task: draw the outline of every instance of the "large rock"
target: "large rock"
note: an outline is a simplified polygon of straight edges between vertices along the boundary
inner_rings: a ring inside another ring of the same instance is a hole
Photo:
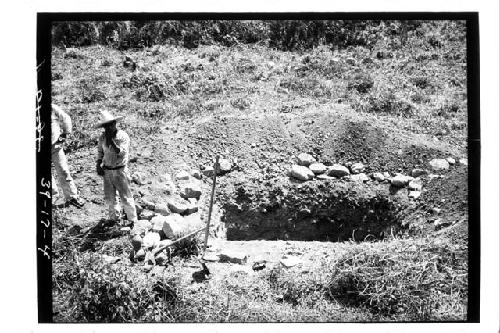
[[[456,162],[457,161],[453,158],[451,157],[447,157],[449,158],[446,158],[446,160],[450,165],[454,165]]]
[[[188,172],[184,170],[183,170],[179,172],[178,172],[175,177],[177,181],[182,180],[189,180],[190,176]]]
[[[187,204],[187,208],[186,209],[185,214],[192,214],[198,212],[199,209],[197,204],[196,201],[195,202],[193,198],[190,198],[190,200]]]
[[[235,251],[224,250],[220,253],[219,257],[221,262],[228,262],[240,264],[246,264],[248,256],[244,253]]]
[[[461,158],[463,159],[459,159],[459,163],[466,166],[468,165],[468,159],[466,158]]]
[[[290,175],[295,178],[304,181],[306,181],[311,179],[314,178],[314,174],[310,169],[305,166],[295,165],[293,165],[291,171],[290,170]]]
[[[434,159],[429,162],[429,163],[431,167],[434,171],[448,170],[449,168],[449,164],[447,160],[445,159]]]
[[[369,181],[369,177],[364,173],[358,173],[360,174],[355,174],[350,176],[351,180],[357,182],[365,182]]]
[[[306,166],[306,167],[315,162],[316,162],[316,159],[312,156],[310,154],[304,153],[302,153],[298,155],[297,160],[299,165],[302,166]]]
[[[160,241],[160,237],[159,233],[155,232],[149,232],[144,236],[143,241],[143,247],[147,249],[155,247]]]
[[[408,176],[402,175],[398,174],[400,175],[397,175],[391,179],[391,185],[395,187],[402,188],[407,186],[410,181],[410,180]]]
[[[186,201],[175,198],[174,199],[170,199],[168,202],[168,206],[171,212],[179,214],[183,214],[188,208],[188,204]]]
[[[328,176],[338,177],[338,178],[346,176],[350,174],[349,170],[346,167],[339,164],[335,164],[331,166],[330,165],[328,172],[327,171]]]
[[[322,174],[326,172],[327,168],[323,163],[316,162],[309,165],[309,169],[315,174]]]
[[[146,254],[145,250],[141,248],[137,251],[136,251],[134,256],[136,260],[141,261],[143,261],[145,258]]]
[[[361,163],[355,163],[351,165],[351,171],[353,174],[357,174],[363,172],[365,168],[365,166]]]
[[[165,217],[163,228],[163,231],[168,239],[176,239],[180,237],[184,236],[204,226],[204,225],[199,214],[193,214],[183,217],[178,214],[172,214],[171,216]]]
[[[180,194],[182,198],[187,199],[192,198],[199,199],[201,195],[202,191],[201,188],[201,184],[197,181],[193,181],[180,185]]]

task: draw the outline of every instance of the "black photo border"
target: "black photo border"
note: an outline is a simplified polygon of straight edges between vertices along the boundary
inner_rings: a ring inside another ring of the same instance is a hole
[[[468,260],[468,293],[467,320],[458,322],[480,323],[480,269],[481,265],[480,212],[480,112],[479,59],[479,12],[345,12],[339,13],[295,12],[215,13],[160,13],[156,12],[126,13],[113,12],[63,13],[38,12],[37,17],[36,49],[37,79],[36,110],[36,138],[37,142],[36,159],[36,242],[38,323],[53,323],[52,282],[52,238],[51,173],[50,117],[51,103],[51,33],[52,23],[58,21],[105,21],[140,20],[292,20],[465,20],[467,29],[467,96],[468,118],[468,207],[469,211]]]

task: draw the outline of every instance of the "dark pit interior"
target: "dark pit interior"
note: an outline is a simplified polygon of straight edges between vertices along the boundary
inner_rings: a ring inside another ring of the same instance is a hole
[[[326,186],[306,185],[292,186],[288,188],[276,187],[265,194],[248,192],[244,187],[237,189],[236,199],[225,204],[222,219],[227,231],[226,236],[227,240],[289,240],[312,241],[345,241],[349,240],[360,241],[378,239],[382,239],[388,235],[397,233],[403,229],[401,225],[401,212],[408,205],[402,198],[389,193],[386,186],[378,188],[368,188],[366,184],[357,185],[334,182]]]

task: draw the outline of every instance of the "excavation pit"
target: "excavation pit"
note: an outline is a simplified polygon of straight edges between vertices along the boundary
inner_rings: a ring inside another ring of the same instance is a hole
[[[351,240],[358,241],[382,239],[388,235],[397,233],[403,229],[401,224],[403,212],[408,205],[408,198],[401,193],[390,193],[388,184],[367,184],[337,180],[315,181],[298,184],[277,181],[273,184],[260,185],[242,185],[236,186],[230,200],[226,201],[222,208],[224,212],[221,220],[225,224],[227,240],[285,240],[308,241],[344,241]]]

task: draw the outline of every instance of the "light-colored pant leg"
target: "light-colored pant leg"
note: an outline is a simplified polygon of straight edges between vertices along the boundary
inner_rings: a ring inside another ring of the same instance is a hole
[[[58,197],[60,193],[59,194],[58,186],[56,182],[56,180],[53,174],[52,175],[51,185],[52,189],[52,196],[53,198]]]
[[[130,184],[128,174],[128,168],[123,168],[121,169],[115,170],[116,174],[115,175],[115,182],[114,184],[118,192],[128,220],[131,221],[137,221],[137,215],[135,206],[135,202],[130,188]]]
[[[114,220],[118,220],[120,216],[120,204],[117,198],[116,188],[114,184],[115,183],[114,178],[114,170],[104,170],[103,182],[104,184],[104,193],[105,201],[108,207],[109,219]]]
[[[52,162],[54,165],[56,171],[58,182],[62,191],[64,195],[65,199],[76,198],[78,197],[78,195],[76,187],[70,173],[65,154],[61,146],[56,147],[52,146]]]

